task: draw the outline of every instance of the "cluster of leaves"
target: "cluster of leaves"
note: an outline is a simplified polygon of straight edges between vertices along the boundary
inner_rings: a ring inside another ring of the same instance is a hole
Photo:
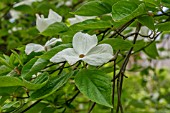
[[[9,1],[3,0],[0,4],[0,10],[2,11],[0,24],[1,52],[6,54],[1,54],[0,61],[0,111],[4,112],[19,113],[25,112],[27,113],[34,112],[51,113],[55,112],[60,113],[69,112],[91,112],[94,108],[94,112],[102,112],[97,110],[99,109],[105,112],[112,112],[114,111],[123,113],[123,110],[131,113],[137,110],[140,112],[156,112],[145,107],[152,102],[152,108],[161,109],[160,112],[168,112],[169,108],[167,103],[169,98],[166,97],[167,94],[164,90],[169,87],[159,82],[158,83],[150,86],[155,86],[158,90],[149,91],[141,88],[151,84],[148,77],[151,70],[154,74],[149,78],[159,78],[156,74],[160,74],[161,80],[170,79],[161,74],[165,72],[164,71],[146,67],[136,66],[128,71],[141,71],[141,76],[132,80],[131,78],[125,80],[125,87],[122,92],[122,89],[124,78],[128,76],[125,72],[130,56],[136,55],[136,60],[141,60],[140,52],[142,52],[152,59],[156,59],[160,58],[156,44],[156,40],[162,32],[162,37],[170,31],[169,24],[170,13],[169,12],[170,4],[169,0],[94,0],[83,1],[73,0],[72,5],[68,6],[64,4],[56,7],[61,1],[50,0],[50,2],[46,0],[32,3],[32,5],[21,5],[14,7],[12,6],[20,0],[11,0]],[[49,61],[50,58],[63,49],[71,47],[71,42],[75,33],[82,31],[91,34],[97,34],[99,43],[103,43],[110,44],[113,48],[116,57],[106,64],[96,67],[91,66],[80,61],[71,66],[66,62],[55,64]],[[48,14],[49,9],[53,9],[65,18],[62,22],[57,22],[51,25],[43,32],[39,34],[35,27],[35,14],[40,13],[46,15]],[[62,39],[62,43],[57,43],[51,50],[46,52],[32,53],[28,55],[25,54],[23,45],[32,42],[43,44],[52,37],[59,37]],[[91,19],[71,25],[69,23],[67,19],[75,15],[86,16],[96,16],[96,19]],[[11,19],[9,11],[13,9],[21,12],[21,17],[13,22],[8,21]],[[139,90],[145,93],[152,93],[155,91],[160,92],[159,98],[150,100],[150,96],[140,95]],[[141,33],[141,27],[145,27],[152,33],[145,35]],[[166,106],[166,108],[162,107],[160,100],[166,98],[164,105]],[[12,31],[13,27],[21,27],[22,30]],[[135,83],[136,89],[133,91],[130,90]],[[169,10],[164,11],[162,7],[167,7]],[[141,81],[141,85],[135,81]],[[133,36],[133,40],[128,39]],[[142,36],[142,40],[137,39]],[[154,104],[160,102],[157,106]],[[159,89],[156,84],[160,85]],[[97,104],[96,109],[93,107]],[[91,107],[86,103],[90,103]],[[143,40],[148,38],[148,41]],[[8,51],[15,48],[15,50]]]

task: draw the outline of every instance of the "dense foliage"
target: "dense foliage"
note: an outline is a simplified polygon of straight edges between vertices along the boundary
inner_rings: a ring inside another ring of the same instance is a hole
[[[170,41],[169,31],[170,31],[170,0],[23,0],[1,0],[0,3],[0,90],[0,112],[5,113],[96,113],[170,113],[170,100],[169,96],[170,90],[169,84],[170,80],[169,74],[170,72],[169,67],[164,67],[161,65],[155,65],[161,60],[170,58],[170,48],[163,46]]]

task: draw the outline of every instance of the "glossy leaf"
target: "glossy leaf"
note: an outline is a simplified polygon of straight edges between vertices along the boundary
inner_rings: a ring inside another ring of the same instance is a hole
[[[33,74],[35,74],[41,70],[46,66],[47,66],[48,62],[47,60],[39,58],[35,58],[31,59],[28,63],[26,63],[22,69],[21,74],[21,76],[25,79],[30,79],[31,78]]]
[[[23,80],[18,79],[20,78],[15,77],[5,76],[1,76],[0,79],[0,87],[4,87],[17,86],[23,86],[24,85],[22,81]]]
[[[112,107],[111,102],[111,84],[110,80],[111,81],[109,77],[107,77],[107,75],[101,71],[97,70],[89,70],[85,69],[83,70],[82,70],[76,75],[75,80],[76,85],[80,91],[82,93],[86,96],[91,100],[99,104],[104,105],[110,107]]]
[[[91,1],[89,2],[88,2],[83,5],[78,9],[74,12],[74,14],[84,16],[97,16],[109,13],[111,12],[111,7],[108,6],[111,6],[101,1]]]
[[[90,19],[92,20],[87,20],[80,23],[75,24],[71,26],[70,25],[70,29],[72,29],[73,31],[77,30],[75,31],[79,31],[79,29],[85,30],[98,29],[102,29],[111,27],[111,25],[112,25],[110,21],[106,21],[100,20]]]
[[[49,74],[47,73],[43,73],[39,75],[38,76],[33,82],[26,81],[28,80],[23,79],[24,86],[28,89],[31,90],[35,90],[39,89],[45,85],[48,81],[49,77]]]
[[[123,51],[128,50],[134,45],[129,41],[125,40],[124,40],[120,38],[114,38],[110,39],[106,39],[101,42],[101,43],[105,43],[110,44],[113,48],[115,50],[125,50]]]
[[[112,6],[112,17],[114,21],[128,21],[136,17],[145,13],[145,6],[146,5],[142,4],[139,5],[133,2],[127,1],[120,1],[118,2]]]
[[[65,32],[69,29],[68,28],[64,23],[60,22],[57,22],[49,26],[46,30],[41,33],[42,35],[47,36],[54,36],[59,34],[60,33]]]
[[[43,87],[39,89],[32,93],[31,98],[34,99],[41,99],[46,97],[52,94],[53,93],[65,84],[68,80],[74,73],[75,72],[72,72],[68,73],[64,74],[66,73],[64,73],[60,75],[58,75],[55,79],[54,77],[51,81],[50,79],[49,82]]]

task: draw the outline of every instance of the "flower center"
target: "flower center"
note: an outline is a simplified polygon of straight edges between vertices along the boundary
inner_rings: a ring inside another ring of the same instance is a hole
[[[79,58],[83,58],[85,55],[84,54],[80,54],[79,57]]]

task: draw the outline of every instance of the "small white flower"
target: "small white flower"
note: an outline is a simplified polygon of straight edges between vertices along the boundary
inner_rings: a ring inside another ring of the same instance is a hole
[[[68,18],[68,22],[69,21],[71,25],[84,21],[89,19],[93,19],[97,17],[93,16],[81,16],[75,15],[75,18]]]
[[[33,52],[38,52],[47,51],[51,49],[51,46],[53,46],[58,42],[62,40],[60,39],[52,38],[52,39],[46,42],[44,46],[40,45],[41,44],[37,44],[31,43],[26,45],[25,52],[27,55],[28,55]]]
[[[62,17],[58,14],[52,10],[50,8],[48,18],[44,18],[44,15],[40,15],[36,14],[36,26],[39,31],[42,32],[46,29],[49,28],[47,27],[56,22],[61,22],[62,21]]]
[[[73,48],[68,48],[63,50],[59,52],[49,60],[52,62],[57,63],[65,61],[68,61],[69,64],[72,65],[76,63],[77,61],[81,60],[91,65],[95,66],[99,66],[107,62],[113,58],[113,51],[112,47],[108,44],[101,44],[97,45],[98,40],[96,35],[91,35],[80,32],[79,32],[74,35],[72,43],[73,44]]]

